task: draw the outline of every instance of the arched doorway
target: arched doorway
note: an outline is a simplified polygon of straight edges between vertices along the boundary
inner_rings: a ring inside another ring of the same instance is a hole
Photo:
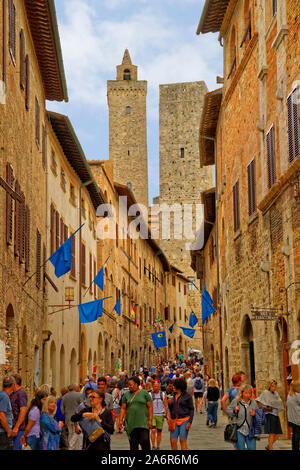
[[[69,384],[66,384],[65,379],[65,352],[64,345],[61,346],[60,355],[60,388],[63,387],[67,386]]]
[[[5,344],[5,355],[6,363],[4,367],[5,372],[9,374],[15,371],[19,372],[18,349],[18,341],[14,341],[14,338],[17,338],[15,320],[13,305],[9,304],[6,311],[6,321],[5,336],[4,340]]]
[[[244,318],[242,325],[241,338],[241,369],[246,372],[247,379],[251,384],[253,387],[255,383],[255,356],[253,334],[253,330],[251,320],[247,314]]]

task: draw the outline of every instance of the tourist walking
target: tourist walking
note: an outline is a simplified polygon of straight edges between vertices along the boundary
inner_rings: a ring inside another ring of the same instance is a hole
[[[44,403],[47,397],[47,393],[43,391],[39,391],[33,399],[29,407],[25,421],[26,425],[24,433],[21,439],[21,446],[28,446],[33,450],[40,450],[40,439],[41,433],[40,422],[40,418],[43,406]]]
[[[149,430],[152,428],[153,414],[152,398],[148,392],[139,388],[140,382],[137,377],[131,377],[128,382],[129,391],[125,392],[122,398],[120,418],[120,424],[123,426],[125,422],[127,435],[128,435],[130,446],[130,450],[134,451],[138,450],[140,445],[142,449],[148,451],[151,449],[150,444],[150,439]]]
[[[57,423],[54,417],[56,412],[56,398],[53,396],[48,396],[45,400],[42,408],[42,412],[40,418],[41,439],[40,444],[40,450],[59,450],[60,436],[64,423],[62,422]]]
[[[22,450],[21,439],[24,433],[25,427],[25,419],[27,412],[27,395],[22,386],[22,377],[18,374],[14,374],[13,377],[15,381],[13,385],[13,392],[10,396],[13,414],[13,431],[12,429],[13,437],[13,450]]]
[[[225,393],[221,401],[221,407],[224,412],[226,412],[227,403],[228,399],[230,403],[234,400],[233,399],[237,397],[241,383],[242,383],[240,374],[234,374],[232,377],[232,385]]]
[[[207,396],[208,407],[207,408],[207,419],[209,422],[209,427],[213,427],[215,428],[217,424],[217,419],[218,401],[220,397],[220,393],[219,389],[216,384],[216,382],[214,379],[210,379],[208,383]]]
[[[226,410],[227,415],[232,418],[236,418],[237,430],[237,450],[245,450],[246,445],[248,450],[256,450],[256,437],[249,437],[252,418],[255,416],[255,411],[258,407],[256,402],[253,398],[252,400],[253,390],[250,384],[242,384],[237,395],[232,401]]]
[[[172,399],[168,406],[169,411],[168,416],[171,446],[172,450],[177,450],[178,438],[180,439],[181,450],[187,450],[187,440],[189,431],[193,420],[194,412],[193,398],[187,391],[187,385],[184,379],[179,378],[174,380],[173,387],[174,391]]]
[[[152,449],[156,449],[159,450],[161,442],[163,428],[165,416],[167,415],[168,405],[166,396],[166,392],[161,391],[160,383],[156,382],[153,385],[153,391],[152,389],[151,394],[153,405],[153,417],[151,435]]]
[[[113,413],[114,413],[113,417],[114,423],[116,426],[116,433],[121,433],[120,428],[120,412],[121,408],[120,403],[121,395],[121,391],[118,387],[117,383],[115,383],[115,387],[113,391],[112,390],[113,408]]]
[[[0,393],[0,450],[13,450],[13,439],[12,435],[13,421],[13,415],[11,403],[9,397],[13,392],[13,386],[15,382],[14,377],[10,376],[5,376],[3,380],[3,389]]]
[[[263,391],[259,397],[255,400],[262,406],[265,411],[265,420],[264,433],[269,434],[268,445],[266,446],[266,450],[273,450],[273,445],[282,433],[282,430],[279,415],[279,411],[284,409],[283,403],[277,391],[277,381],[271,380],[267,385],[267,389]]]
[[[71,418],[72,422],[79,423],[79,425],[83,431],[86,443],[86,450],[90,451],[97,450],[95,451],[104,450],[110,450],[110,444],[111,440],[110,435],[112,435],[114,431],[114,424],[111,410],[107,409],[105,400],[106,398],[106,394],[98,389],[93,391],[89,396],[89,398],[91,405],[81,409],[79,413],[75,413]]]
[[[67,427],[68,431],[68,450],[82,450],[82,435],[77,423],[72,423],[71,418],[79,405],[83,400],[83,395],[76,391],[76,384],[72,384],[68,386],[68,393],[65,394],[62,399],[60,408],[65,417],[65,423]]]
[[[300,380],[296,381],[291,381],[290,388],[287,400],[288,423],[291,428],[292,426],[292,450],[300,450]]]
[[[198,404],[200,413],[202,413],[202,404],[204,380],[201,376],[200,372],[196,372],[196,376],[193,380],[193,386],[194,398],[195,410],[197,413],[198,409]]]

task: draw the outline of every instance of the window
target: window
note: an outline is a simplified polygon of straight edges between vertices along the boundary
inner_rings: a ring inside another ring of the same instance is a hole
[[[247,168],[248,180],[248,192],[249,212],[249,216],[253,215],[256,211],[256,191],[255,170],[255,159],[253,159]]]
[[[61,169],[61,186],[64,192],[66,191],[66,182],[65,173],[62,167]]]
[[[36,255],[36,286],[39,290],[41,286],[41,235],[38,229],[37,231],[37,236]]]
[[[125,69],[124,71],[124,75],[123,76],[124,80],[131,80],[131,73],[129,69]]]
[[[182,318],[181,311],[181,307],[179,307],[179,318],[180,322]]]
[[[132,107],[128,106],[126,108],[126,115],[130,115],[131,113],[131,108]]]
[[[37,97],[36,97],[35,101],[36,105],[35,110],[36,108],[36,142],[38,149],[40,146],[40,108],[39,103]]]
[[[300,133],[299,110],[299,105],[300,95],[299,90],[297,87],[289,96],[287,100],[288,116],[288,129],[289,151],[289,162],[291,163],[299,156],[300,138]]]
[[[270,130],[267,134],[266,138],[267,142],[267,159],[268,181],[268,187],[269,189],[275,184],[276,180],[276,166],[275,145],[275,138],[274,125],[273,125]]]
[[[28,112],[30,105],[30,62],[29,57],[30,56],[26,55],[25,62],[25,76],[26,80],[25,87],[25,107]]]
[[[188,277],[189,281],[188,285],[188,289],[189,291],[193,291],[197,289],[196,288],[194,284],[195,282],[195,278],[193,277]]]
[[[230,41],[229,51],[230,55],[229,60],[230,68],[229,73],[227,77],[228,80],[232,74],[233,70],[236,70],[237,64],[236,42],[236,30],[234,25],[231,32]]]
[[[15,6],[13,2],[13,0],[9,0],[9,49],[12,59],[14,65],[16,65],[16,11]]]
[[[178,282],[178,288],[179,294],[181,291],[181,284],[182,283]]]
[[[277,12],[277,0],[272,0],[272,15],[274,16]]]
[[[181,148],[181,158],[184,158],[185,154],[185,149],[183,148]]]
[[[84,243],[82,243],[81,246],[81,283],[84,287],[86,284],[86,249]]]
[[[234,226],[234,231],[236,232],[239,230],[240,226],[240,222],[239,203],[239,181],[237,181],[235,185],[233,187],[233,206]]]
[[[72,256],[71,271],[71,275],[74,279],[76,276],[76,250],[75,237],[72,237],[71,241],[72,245]]]
[[[172,284],[175,288],[175,277],[173,274],[172,279]]]
[[[73,203],[75,203],[75,189],[73,184],[70,184],[70,198]]]
[[[23,29],[20,32],[20,86],[22,90],[25,90],[25,37]]]
[[[245,32],[240,46],[241,48],[246,41],[247,41],[248,38],[248,36],[250,41],[252,37],[252,32],[251,13],[251,9],[249,9],[249,1],[250,0],[246,1],[244,6],[245,26]]]
[[[52,149],[51,154],[51,169],[55,175],[56,177],[57,175],[57,165],[55,155],[55,153]]]
[[[44,124],[42,127],[42,162],[44,170],[46,169],[47,159],[47,134],[46,129]]]

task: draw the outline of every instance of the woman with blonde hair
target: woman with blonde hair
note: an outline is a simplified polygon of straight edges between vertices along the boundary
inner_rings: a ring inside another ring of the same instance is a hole
[[[277,383],[275,380],[271,380],[267,383],[267,387],[256,400],[260,406],[265,410],[265,425],[264,430],[265,434],[269,434],[268,445],[266,446],[266,450],[273,450],[273,444],[279,437],[282,433],[282,430],[279,415],[279,411],[284,409],[283,403],[277,391]]]
[[[300,450],[300,381],[299,380],[295,381],[291,381],[290,388],[287,400],[288,423],[290,427],[292,427],[293,432],[292,435],[292,450]]]
[[[56,398],[52,396],[48,396],[43,404],[42,411],[40,419],[41,437],[40,446],[41,450],[59,450],[60,434],[63,427],[65,423],[61,422],[57,423],[54,417],[56,413]]]
[[[220,397],[220,392],[218,387],[217,387],[215,379],[211,378],[208,382],[207,395],[207,400],[208,404],[207,411],[207,419],[209,427],[213,427],[215,428],[217,424],[217,419],[218,401]]]
[[[255,416],[255,411],[258,407],[255,400],[252,399],[253,391],[251,385],[246,384],[242,384],[236,397],[230,404],[226,410],[226,414],[231,417],[235,417],[237,425],[237,450],[245,450],[246,445],[248,450],[256,450],[256,439],[249,437],[252,418]]]

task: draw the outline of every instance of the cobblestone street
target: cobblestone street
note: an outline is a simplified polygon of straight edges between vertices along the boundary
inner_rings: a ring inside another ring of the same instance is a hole
[[[219,421],[216,429],[206,427],[206,414],[204,413],[201,415],[198,411],[195,415],[189,436],[188,443],[188,448],[191,450],[232,450],[232,446],[230,443],[224,442],[224,429],[228,421],[226,416],[223,416],[223,413],[219,413],[218,417]],[[129,450],[129,445],[126,433],[123,430],[123,434],[116,434],[112,436],[111,450]],[[171,450],[168,428],[165,420],[161,446],[160,447],[161,450]],[[285,439],[281,439],[275,443],[274,450],[291,450],[291,441]],[[267,436],[263,436],[260,441],[257,441],[257,450],[264,450],[268,440]]]

